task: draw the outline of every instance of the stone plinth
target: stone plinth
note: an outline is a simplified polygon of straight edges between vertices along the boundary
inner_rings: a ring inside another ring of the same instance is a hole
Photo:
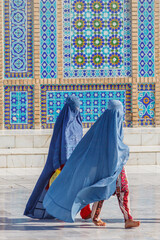
[[[10,168],[14,167],[17,168],[39,167],[43,167],[47,158],[48,150],[53,129],[48,129],[46,130],[24,130],[0,131],[0,167],[6,167]],[[124,141],[130,148],[130,157],[127,165],[160,165],[160,128],[124,128]],[[84,129],[84,135],[88,130],[89,129]]]

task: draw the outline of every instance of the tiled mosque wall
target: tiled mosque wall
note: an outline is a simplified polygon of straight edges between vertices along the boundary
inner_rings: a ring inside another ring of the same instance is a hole
[[[4,0],[3,6],[0,6],[0,118],[0,129],[28,129],[53,128],[56,119],[68,95],[74,94],[81,99],[81,114],[84,127],[90,127],[105,110],[110,99],[119,99],[124,107],[124,126],[128,127],[155,126],[160,126],[160,60],[159,49],[160,45],[159,26],[159,0],[153,0],[65,0]]]

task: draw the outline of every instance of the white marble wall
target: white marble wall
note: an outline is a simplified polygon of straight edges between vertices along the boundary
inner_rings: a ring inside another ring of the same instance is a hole
[[[41,131],[35,130],[21,130],[17,131],[12,130],[14,131],[0,131],[0,149],[20,148],[48,148],[50,142],[52,131],[53,130],[39,130]]]
[[[129,145],[132,146],[156,146],[160,145],[160,128],[125,128],[124,131],[124,142]]]
[[[48,130],[24,130],[0,131],[0,168],[6,167],[10,168],[15,167],[43,167],[45,163],[47,156],[49,146],[52,133],[52,130],[46,129]],[[160,128],[124,128],[124,141],[130,148],[130,156],[129,160],[127,164],[132,165],[152,165],[156,164],[160,165]],[[84,135],[88,130],[89,129],[84,129]]]

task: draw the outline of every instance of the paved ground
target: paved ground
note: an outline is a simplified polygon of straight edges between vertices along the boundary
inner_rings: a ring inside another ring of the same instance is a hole
[[[132,213],[135,219],[139,219],[141,222],[141,226],[137,229],[125,230],[122,215],[119,209],[116,197],[112,197],[107,201],[105,202],[101,216],[103,220],[107,222],[107,227],[103,227],[99,228],[93,225],[91,221],[82,221],[78,215],[76,221],[74,224],[70,224],[55,220],[42,221],[30,219],[23,216],[23,212],[25,207],[26,202],[30,194],[41,171],[41,169],[0,169],[0,240],[38,240],[42,239],[45,240],[49,239],[58,240],[68,240],[72,239],[81,240],[87,239],[98,240],[114,239],[115,240],[160,240],[160,166],[128,166],[127,169],[128,177],[130,185],[130,196]]]

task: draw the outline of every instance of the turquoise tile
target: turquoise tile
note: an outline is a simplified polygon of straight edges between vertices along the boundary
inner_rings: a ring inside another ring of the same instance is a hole
[[[44,0],[40,1],[40,52],[40,56],[41,66],[40,68],[41,78],[46,78],[48,79],[53,78],[57,78],[57,0]]]
[[[155,27],[154,22],[154,0],[139,0],[138,3],[138,64],[138,71],[139,77],[154,77],[155,75],[155,36],[154,31]]]
[[[33,51],[32,46],[33,42],[32,33],[32,21],[31,4],[31,0],[21,0],[17,1],[11,0],[5,0],[4,3],[4,78],[33,78]]]
[[[10,129],[22,129],[33,128],[34,124],[34,99],[33,86],[5,86],[4,89],[4,122],[5,128]]]
[[[71,77],[81,77],[85,78],[90,77],[108,77],[131,76],[131,6],[129,0],[85,0],[64,0],[63,5],[63,74],[65,78]]]
[[[149,125],[154,125],[155,119],[155,85],[153,84],[139,84],[138,89],[138,110],[139,120],[138,120],[140,125],[142,126]]]

